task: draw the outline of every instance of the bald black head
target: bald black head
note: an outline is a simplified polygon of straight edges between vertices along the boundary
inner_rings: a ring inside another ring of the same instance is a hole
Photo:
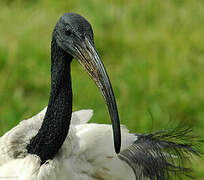
[[[90,23],[83,17],[78,14],[74,13],[65,13],[59,20],[57,23],[53,32],[53,37],[56,41],[59,46],[65,51],[72,56],[75,57],[77,56],[76,47],[79,44],[83,44],[83,43],[85,40],[86,37],[93,46],[94,44],[93,35],[93,31]]]
[[[68,33],[69,34],[71,32],[78,34],[80,36],[84,36],[88,38],[89,36],[89,40],[92,40],[93,42],[93,31],[90,23],[83,17],[77,14],[73,13],[66,13],[60,18],[59,22],[60,22],[65,25],[66,29],[66,30]]]

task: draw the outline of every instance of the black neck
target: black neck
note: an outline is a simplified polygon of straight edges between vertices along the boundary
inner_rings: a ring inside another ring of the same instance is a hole
[[[42,163],[49,159],[52,159],[58,151],[62,145],[67,135],[69,128],[71,118],[72,108],[72,93],[71,82],[70,69],[70,65],[72,58],[59,47],[53,37],[51,48],[51,58],[52,62],[51,67],[51,90],[49,102],[47,110],[41,127],[38,132],[36,136],[31,139],[30,144],[27,145],[27,149],[28,153],[38,155],[41,159]]]

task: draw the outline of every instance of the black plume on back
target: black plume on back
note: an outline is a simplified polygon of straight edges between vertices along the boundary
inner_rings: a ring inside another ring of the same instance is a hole
[[[124,161],[128,163],[132,168],[135,174],[135,180],[172,180],[177,178],[181,180],[183,176],[187,176],[193,179],[192,173],[192,169],[185,167],[185,162],[190,160],[192,155],[200,156],[202,154],[198,147],[200,143],[204,143],[199,138],[191,135],[191,129],[176,128],[176,129],[169,131],[160,131],[155,133],[149,134],[135,134],[138,138],[129,148],[124,150],[119,154],[119,158]]]

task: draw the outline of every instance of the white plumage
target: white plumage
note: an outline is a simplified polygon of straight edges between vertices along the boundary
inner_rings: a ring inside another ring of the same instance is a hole
[[[127,163],[119,159],[117,155],[114,151],[112,135],[112,127],[109,125],[101,124],[87,123],[92,116],[93,112],[92,110],[83,110],[72,113],[72,117],[71,124],[68,135],[61,148],[55,157],[42,165],[39,157],[31,154],[27,154],[26,146],[31,138],[36,135],[42,123],[46,111],[46,107],[43,111],[31,118],[23,121],[0,138],[0,177],[6,177],[7,179],[28,180],[57,180],[55,179],[64,180],[96,180],[100,179],[107,180],[131,180],[135,179],[134,173]],[[126,128],[122,126],[122,149],[128,148],[136,139],[136,135],[130,134]]]

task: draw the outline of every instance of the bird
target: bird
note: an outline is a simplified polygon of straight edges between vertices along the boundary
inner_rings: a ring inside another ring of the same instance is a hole
[[[116,101],[111,83],[104,65],[98,53],[94,44],[94,37],[91,24],[83,17],[76,13],[64,13],[57,22],[52,34],[51,49],[51,87],[48,105],[40,112],[27,120],[23,120],[0,138],[0,178],[16,180],[93,180],[166,180],[176,177],[191,176],[191,169],[184,166],[184,161],[189,159],[193,155],[200,156],[202,152],[196,145],[200,140],[193,136],[190,128],[184,128],[180,127],[172,130],[164,130],[153,133],[142,134],[130,133],[126,127],[120,124]],[[72,94],[70,66],[74,57],[83,66],[100,90],[108,108],[112,125],[106,124],[88,123],[93,114],[93,110],[88,109],[72,112]]]

